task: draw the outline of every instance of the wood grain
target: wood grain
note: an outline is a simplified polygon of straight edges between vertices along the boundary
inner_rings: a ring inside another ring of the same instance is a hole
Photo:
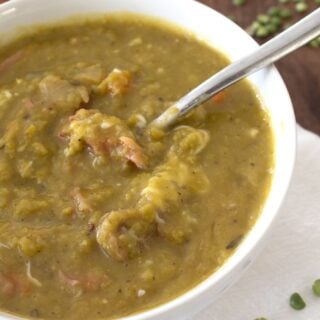
[[[305,47],[288,56],[276,64],[287,85],[290,94],[292,99],[298,123],[304,127],[320,135],[320,48],[314,49],[309,47]],[[238,24],[244,28],[248,27],[258,14],[265,13],[270,6],[279,4],[276,0],[249,0],[245,6],[239,7],[235,7],[230,0],[198,0],[209,6],[226,15],[235,17]],[[309,1],[310,8],[315,9],[314,0]],[[302,18],[302,14],[296,14],[295,20]]]
[[[294,107],[298,123],[304,127],[320,135],[320,48],[314,49],[307,47],[303,48],[280,61],[277,65],[286,83],[293,102]],[[203,3],[215,9],[228,16],[230,15],[235,17],[237,22],[241,27],[246,28],[259,13],[265,13],[268,7],[279,4],[276,0],[249,0],[245,6],[239,7],[235,7],[230,0],[198,0]],[[311,8],[315,8],[314,1],[310,0],[309,3]],[[295,18],[298,19],[302,17],[302,15],[297,14]],[[5,0],[0,0],[0,3],[5,2]]]

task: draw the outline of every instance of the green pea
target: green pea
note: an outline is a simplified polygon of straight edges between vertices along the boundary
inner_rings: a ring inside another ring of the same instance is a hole
[[[313,39],[309,44],[311,47],[316,48],[320,47],[320,37]]]
[[[270,23],[274,25],[279,26],[281,25],[281,19],[278,17],[271,17],[270,22]]]
[[[301,310],[305,308],[306,306],[306,304],[302,297],[301,297],[299,293],[293,293],[290,298],[289,302],[291,307],[296,310]]]
[[[257,21],[263,24],[265,24],[269,22],[270,21],[270,17],[268,15],[260,14],[259,16],[258,14]]]
[[[261,25],[258,21],[254,21],[251,25],[251,29],[254,31],[256,31]]]
[[[315,295],[320,296],[320,279],[316,279],[318,280],[315,280],[313,284],[312,289]],[[316,38],[315,40],[317,40]]]
[[[277,7],[270,7],[268,10],[268,14],[273,17],[277,17],[280,13],[281,9]]]
[[[290,9],[284,8],[285,9],[281,9],[280,14],[279,12],[280,17],[286,19],[292,17],[292,13]]]
[[[232,0],[233,5],[237,6],[241,6],[247,3],[245,2],[248,0]]]
[[[253,34],[254,36],[257,30],[261,25],[258,21],[253,21],[249,27],[247,28],[247,32],[251,35],[253,36]]]
[[[279,29],[277,25],[272,24],[268,24],[266,27],[269,33],[271,34],[275,34]]]
[[[318,48],[319,46],[318,40],[316,39],[313,40],[309,42],[309,46],[313,48]],[[314,289],[314,287],[312,287],[314,292],[315,292]]]
[[[255,33],[257,37],[262,38],[267,37],[269,35],[269,31],[268,30],[265,26],[260,26],[256,31]]]
[[[290,1],[288,0],[278,0],[279,3],[284,4],[288,3]]]
[[[304,12],[308,10],[308,4],[304,2],[300,2],[295,5],[295,10],[300,13]]]

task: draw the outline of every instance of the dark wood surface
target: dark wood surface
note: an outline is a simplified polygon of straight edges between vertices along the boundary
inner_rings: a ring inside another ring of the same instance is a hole
[[[276,64],[287,85],[290,94],[292,99],[298,123],[304,127],[320,135],[320,48],[315,49],[306,46],[281,60]],[[277,0],[248,0],[246,5],[241,7],[235,7],[230,0],[199,0],[203,3],[226,15],[235,17],[238,24],[244,28],[248,27],[258,14],[265,13],[270,6],[279,4]],[[310,8],[315,9],[314,1],[312,0],[309,2]],[[300,14],[295,14],[295,20],[304,17]]]
[[[315,49],[307,47],[304,47],[277,63],[277,66],[286,83],[292,98],[298,123],[304,127],[320,135],[320,48]],[[237,22],[241,27],[246,28],[259,13],[265,13],[268,7],[279,4],[277,0],[249,0],[245,6],[239,7],[235,7],[230,0],[198,0],[203,3],[215,9],[228,16],[230,15],[235,17]],[[309,3],[312,8],[315,8],[314,1],[310,0]],[[297,14],[294,19],[300,19],[302,15]],[[1,3],[6,0],[0,0]],[[154,2],[159,0],[150,0]]]

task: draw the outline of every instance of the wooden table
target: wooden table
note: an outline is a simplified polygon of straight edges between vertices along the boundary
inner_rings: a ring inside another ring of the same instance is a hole
[[[304,127],[320,135],[320,48],[314,49],[308,47],[304,47],[278,63],[277,65],[288,87],[294,106],[298,123]],[[221,12],[226,15],[233,15],[241,27],[246,28],[258,13],[265,13],[269,6],[277,4],[277,0],[248,0],[247,5],[240,7],[236,7],[232,5],[231,0],[198,0],[201,2]],[[309,0],[309,4],[314,6],[313,0]],[[0,0],[1,3],[6,0]]]
[[[276,64],[288,87],[293,103],[298,123],[304,127],[320,135],[320,48],[315,49],[309,47],[305,47],[288,56]],[[234,16],[238,24],[244,28],[248,27],[258,14],[266,12],[268,7],[272,5],[277,5],[278,1],[274,0],[249,0],[245,6],[239,7],[235,7],[230,0],[198,0],[201,2],[228,16]],[[309,1],[310,7],[315,8],[313,0]],[[302,15],[297,14],[296,18],[302,17]]]

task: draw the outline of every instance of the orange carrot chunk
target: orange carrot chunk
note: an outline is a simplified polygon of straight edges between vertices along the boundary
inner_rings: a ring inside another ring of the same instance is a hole
[[[226,96],[226,92],[224,91],[220,91],[220,92],[213,96],[212,99],[213,103],[218,104],[216,103],[221,103],[225,100]]]

